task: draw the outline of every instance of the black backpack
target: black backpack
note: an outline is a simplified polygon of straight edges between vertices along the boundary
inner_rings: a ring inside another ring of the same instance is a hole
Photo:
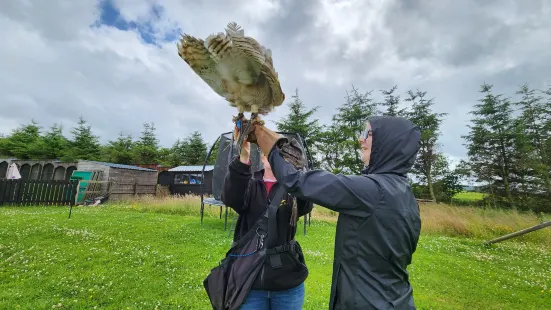
[[[300,246],[294,239],[281,246],[273,246],[277,239],[277,211],[286,191],[281,185],[264,213],[251,229],[241,238],[233,244],[217,267],[213,268],[210,273],[203,282],[204,287],[214,310],[229,310],[238,309],[244,301],[257,277],[268,268],[268,272],[278,272],[280,268],[289,266],[289,261],[293,261],[293,266],[298,266],[299,272],[308,273]],[[297,267],[292,267],[296,272]]]

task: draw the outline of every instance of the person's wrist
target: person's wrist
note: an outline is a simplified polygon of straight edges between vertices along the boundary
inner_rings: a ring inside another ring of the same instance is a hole
[[[256,143],[263,153],[268,157],[270,152],[278,140],[283,137],[283,136],[263,126],[260,126],[255,129]]]
[[[250,158],[249,156],[245,156],[241,155],[240,157],[240,161],[245,164],[249,164],[250,162]]]

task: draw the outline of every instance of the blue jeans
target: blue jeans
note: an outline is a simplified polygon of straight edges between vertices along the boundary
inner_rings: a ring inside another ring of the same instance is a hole
[[[305,293],[304,282],[298,286],[291,289],[280,291],[274,291],[252,290],[249,293],[243,304],[241,305],[240,310],[301,310],[303,306]]]

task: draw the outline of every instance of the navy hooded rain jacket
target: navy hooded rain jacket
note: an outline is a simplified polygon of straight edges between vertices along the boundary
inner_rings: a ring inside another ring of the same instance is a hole
[[[273,172],[279,183],[286,187],[289,193],[299,198],[310,201],[326,208],[339,212],[336,232],[332,281],[329,309],[415,309],[412,289],[407,268],[417,247],[421,226],[419,207],[408,182],[407,175],[414,163],[420,144],[420,129],[408,120],[397,117],[376,116],[369,120],[373,132],[372,149],[369,166],[361,175],[336,175],[322,170],[298,171],[282,157],[277,148],[273,148],[269,155],[269,159]]]

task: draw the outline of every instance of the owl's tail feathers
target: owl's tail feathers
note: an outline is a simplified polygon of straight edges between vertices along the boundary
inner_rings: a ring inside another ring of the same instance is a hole
[[[244,29],[235,22],[229,22],[226,29],[226,33],[228,36],[239,37],[244,37]]]

